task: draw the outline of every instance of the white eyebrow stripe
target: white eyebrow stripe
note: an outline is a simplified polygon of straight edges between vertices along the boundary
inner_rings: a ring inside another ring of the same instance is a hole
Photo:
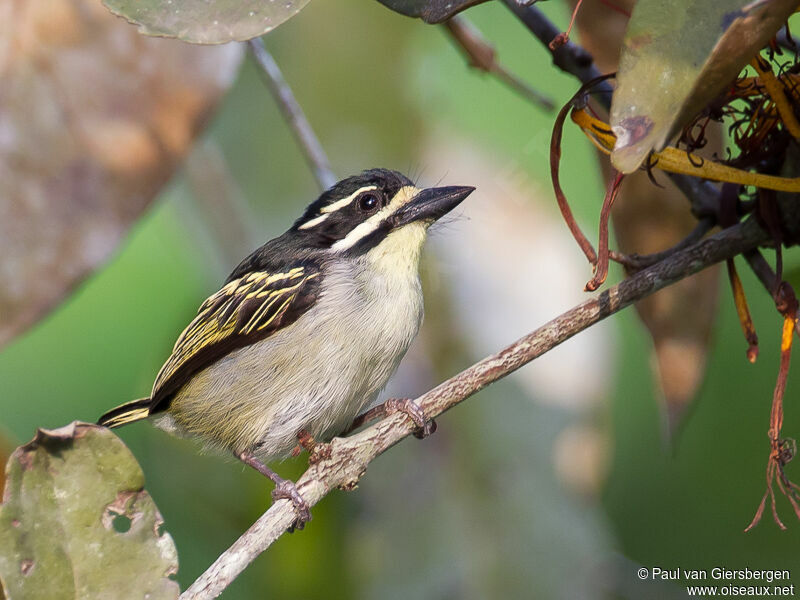
[[[320,211],[320,213],[325,214],[334,212],[349,205],[360,193],[367,191],[377,189],[376,185],[361,187],[349,196],[324,207]]]
[[[324,221],[328,218],[329,214],[324,214],[314,218],[298,227],[298,229],[308,229],[315,226]]]
[[[334,251],[343,251],[351,248],[361,240],[376,230],[380,225],[383,220],[398,210],[415,196],[418,190],[411,186],[405,186],[395,195],[391,202],[382,209],[355,227],[343,238],[334,243],[330,249]]]

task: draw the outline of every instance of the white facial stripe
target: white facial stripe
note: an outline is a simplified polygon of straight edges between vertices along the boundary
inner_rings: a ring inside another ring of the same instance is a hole
[[[377,189],[377,186],[373,185],[369,186],[366,186],[359,189],[349,196],[324,207],[319,211],[324,214],[325,214],[334,212],[349,205],[360,193],[367,191]]]
[[[358,225],[343,238],[332,245],[331,249],[334,251],[344,251],[350,249],[362,239],[372,233],[379,227],[383,220],[398,210],[412,199],[420,191],[412,186],[405,186],[399,190],[392,200],[382,209]]]
[[[329,214],[323,214],[301,225],[298,229],[308,229],[315,226],[324,221],[328,218]]]

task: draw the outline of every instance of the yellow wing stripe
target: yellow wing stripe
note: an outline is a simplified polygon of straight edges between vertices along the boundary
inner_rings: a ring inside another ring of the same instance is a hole
[[[171,355],[158,374],[153,390],[153,396],[184,365],[203,350],[224,341],[231,336],[246,336],[265,330],[285,313],[305,283],[319,276],[319,272],[308,272],[302,267],[296,267],[280,273],[254,272],[228,283],[204,302],[195,318],[178,338]],[[242,323],[242,310],[248,313],[246,322]]]
[[[242,329],[242,333],[246,334],[251,333],[258,324],[261,318],[270,311],[273,306],[281,296],[281,294],[272,294],[270,298],[262,303],[262,304],[248,322]],[[290,300],[295,296],[291,295]]]
[[[138,408],[111,418],[104,422],[103,425],[109,428],[115,428],[126,424],[144,419],[149,416],[149,408]]]
[[[278,310],[265,322],[258,326],[258,331],[262,330],[271,324],[274,319],[279,315],[283,313],[291,301],[296,297],[293,295],[285,300]]]

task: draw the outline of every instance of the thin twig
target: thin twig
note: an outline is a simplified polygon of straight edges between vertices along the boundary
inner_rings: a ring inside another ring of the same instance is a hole
[[[549,48],[549,44],[562,33],[536,6],[527,6],[521,5],[515,0],[504,0],[505,4],[541,43],[552,52],[553,62],[559,69],[575,76],[582,84],[598,78],[602,75],[594,64],[593,58],[589,52],[571,40],[554,49]],[[610,105],[613,88],[608,81],[602,81],[595,86],[594,91],[599,93],[598,102],[607,109]]]
[[[467,57],[470,66],[492,75],[526,99],[533,103],[550,111],[554,110],[555,104],[553,100],[532,87],[505,68],[502,64],[497,61],[494,47],[489,44],[473,24],[464,17],[460,16],[454,16],[443,24],[450,37],[461,49]]]
[[[768,241],[769,236],[751,219],[705,239],[640,272],[566,312],[497,353],[482,360],[428,392],[416,400],[428,418],[434,418],[499,379],[509,374],[580,332],[631,304],[675,282],[723,260],[751,250]],[[331,456],[310,466],[297,482],[297,488],[309,506],[314,506],[334,488],[353,489],[371,461],[414,431],[415,425],[402,414],[398,412],[347,438],[335,438],[331,443]],[[297,517],[289,500],[278,500],[182,594],[181,600],[208,600],[216,597],[258,556],[286,531]]]
[[[771,296],[775,295],[779,282],[776,274],[764,257],[762,253],[757,249],[744,253],[744,257],[753,271]]]
[[[625,267],[627,273],[630,274],[668,258],[669,256],[694,244],[705,236],[714,226],[714,221],[707,217],[700,220],[689,234],[679,242],[670,248],[655,253],[644,255],[634,254],[626,254],[615,251],[610,252],[610,258]]]
[[[291,128],[321,189],[324,190],[336,183],[337,179],[332,170],[327,157],[309,122],[271,54],[267,50],[261,38],[252,38],[248,43],[253,55],[261,69],[263,78]]]

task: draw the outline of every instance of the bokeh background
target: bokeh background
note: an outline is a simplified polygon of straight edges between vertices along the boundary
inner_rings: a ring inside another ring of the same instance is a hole
[[[374,462],[355,493],[334,492],[319,505],[305,531],[283,537],[229,588],[223,598],[683,598],[679,585],[637,582],[637,566],[672,568],[759,568],[800,570],[800,526],[784,498],[777,499],[789,531],[781,532],[768,516],[753,532],[743,534],[763,494],[769,410],[778,363],[780,320],[755,278],[741,269],[762,345],[759,361],[750,366],[730,295],[722,288],[705,379],[693,408],[673,440],[666,437],[652,369],[650,339],[632,310],[621,313],[440,417],[437,435],[422,441],[408,440]],[[441,30],[394,14],[374,1],[315,2],[265,39],[321,139],[336,172],[343,176],[379,165],[406,171],[423,184],[475,185],[478,189],[457,214],[434,231],[423,269],[427,314],[423,331],[385,395],[414,396],[578,303],[590,271],[560,220],[548,182],[549,137],[554,116],[533,107],[489,77],[472,70]],[[76,419],[92,421],[111,406],[148,394],[157,370],[200,303],[248,251],[286,229],[318,191],[293,139],[249,58],[195,150],[106,266],[81,285],[64,304],[0,352],[0,437],[7,448],[29,440],[36,427],[56,427]],[[140,424],[118,431],[142,465],[148,486],[179,549],[181,587],[190,584],[269,504],[270,484],[229,459],[199,454],[197,446]],[[509,68],[562,104],[575,92],[576,82],[552,67],[549,55],[500,3],[486,3],[468,12]],[[562,180],[581,224],[595,232],[604,185],[590,144],[571,128],[565,135]],[[796,377],[789,376],[784,434],[793,436],[798,430]],[[275,466],[284,477],[298,477],[306,463],[304,456]],[[563,28],[568,16],[563,4],[547,3],[543,9]]]

